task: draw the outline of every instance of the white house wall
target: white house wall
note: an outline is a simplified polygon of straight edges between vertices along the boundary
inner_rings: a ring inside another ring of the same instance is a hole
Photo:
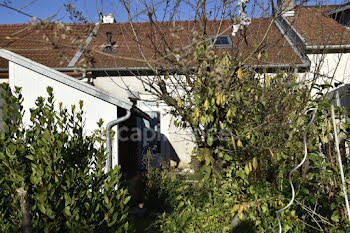
[[[160,112],[161,116],[161,133],[166,137],[176,153],[180,160],[179,167],[183,168],[188,167],[191,160],[192,151],[195,145],[193,142],[193,134],[188,130],[182,129],[175,127],[174,122],[175,119],[173,115],[169,114],[170,107],[160,103],[157,107],[137,106],[143,111],[156,111]],[[146,101],[156,101],[159,99],[151,94],[145,90],[146,87],[142,83],[139,78],[132,76],[120,76],[116,77],[98,77],[94,79],[94,83],[95,87],[108,92],[119,97],[125,98],[130,96],[128,89],[134,92],[138,92],[141,100]],[[169,152],[170,148],[162,148],[162,154],[166,157]],[[144,79],[148,78],[152,79],[154,77],[150,76],[151,77],[140,77]]]
[[[12,90],[15,86],[22,87],[22,94],[24,99],[23,104],[25,112],[24,119],[26,125],[30,125],[30,113],[29,109],[35,107],[35,101],[39,96],[46,97],[48,96],[46,89],[48,86],[52,87],[56,101],[55,105],[58,111],[58,105],[61,101],[69,110],[72,105],[79,106],[79,101],[83,100],[84,104],[85,118],[85,129],[87,134],[91,134],[93,130],[97,129],[97,123],[101,117],[104,121],[104,126],[105,128],[107,123],[117,118],[117,106],[97,98],[93,96],[54,80],[46,76],[12,62],[9,62],[9,83]],[[113,146],[113,166],[115,165],[116,161],[118,141],[114,139]],[[116,130],[115,126],[114,130]]]
[[[313,80],[314,76],[317,75],[317,84],[323,84],[327,82],[331,84],[339,83],[340,82],[345,84],[350,83],[350,53],[331,53],[327,54],[308,54],[308,58],[310,59],[311,63],[310,71],[307,73],[303,73],[299,74],[300,81],[304,80],[309,81]],[[315,91],[311,94],[315,94]]]
[[[8,79],[6,78],[2,78],[4,79],[0,78],[0,84],[4,83],[8,83]]]

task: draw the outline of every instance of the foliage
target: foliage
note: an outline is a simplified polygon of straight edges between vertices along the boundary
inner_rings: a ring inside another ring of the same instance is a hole
[[[60,103],[58,112],[54,107],[55,102],[52,88],[48,87],[48,98],[39,97],[35,103],[36,107],[31,109],[29,127],[25,127],[23,116],[22,97],[18,87],[14,96],[9,96],[10,90],[8,85],[4,83],[2,97],[5,101],[3,112],[4,130],[0,135],[0,196],[0,212],[1,232],[18,232],[21,228],[21,216],[17,191],[21,186],[28,192],[31,218],[33,229],[37,232],[100,232],[105,231],[126,232],[128,228],[127,216],[129,196],[126,189],[122,187],[116,189],[121,177],[120,168],[116,167],[105,173],[105,167],[106,151],[104,146],[105,138],[105,131],[102,127],[102,120],[98,123],[99,127],[92,136],[84,136],[83,104],[81,100],[78,111],[73,105],[70,112]]]
[[[182,90],[185,94],[179,95],[175,105],[166,97],[165,102],[174,107],[173,114],[179,116],[175,123],[177,127],[191,128],[196,136],[197,149],[194,156],[202,161],[202,168],[198,171],[199,179],[193,181],[180,179],[176,182],[169,182],[169,175],[161,180],[167,184],[167,193],[170,193],[172,212],[163,214],[158,221],[159,228],[165,232],[231,232],[238,224],[245,221],[252,232],[262,232],[279,231],[276,219],[276,211],[287,205],[291,197],[291,189],[288,178],[289,172],[300,163],[304,155],[303,134],[314,110],[317,106],[317,115],[316,120],[307,133],[307,141],[309,157],[298,172],[291,177],[296,191],[296,202],[280,215],[283,232],[313,232],[317,230],[327,232],[347,232],[349,228],[342,195],[340,178],[335,151],[329,110],[330,102],[319,94],[319,99],[311,99],[310,94],[313,87],[299,80],[293,75],[287,72],[281,72],[274,75],[245,68],[228,56],[216,57],[210,48],[200,44],[196,48],[196,57],[198,64],[197,74],[186,80],[189,89]],[[338,120],[342,123],[347,122],[346,112],[337,107]],[[347,136],[344,132],[349,129],[349,124],[340,124],[343,131],[342,136],[347,141]],[[327,147],[327,154],[323,151],[322,147]]]

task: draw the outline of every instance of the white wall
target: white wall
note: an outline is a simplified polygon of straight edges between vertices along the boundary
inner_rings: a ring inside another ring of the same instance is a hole
[[[117,106],[104,101],[93,96],[54,80],[46,76],[11,62],[9,62],[9,83],[12,90],[15,86],[22,87],[22,94],[24,99],[23,104],[25,112],[24,118],[25,124],[30,125],[30,113],[29,109],[35,107],[35,101],[39,96],[48,97],[46,89],[48,85],[53,88],[57,110],[59,102],[62,102],[64,106],[70,109],[71,105],[79,106],[79,101],[83,99],[84,103],[85,118],[86,122],[85,133],[90,134],[93,130],[97,128],[97,122],[101,117],[104,121],[104,126],[105,128],[107,123],[117,118]],[[113,146],[113,167],[116,161],[118,141],[114,139]]]
[[[311,62],[310,72],[301,74],[298,75],[300,80],[304,80],[308,85],[314,78],[316,74],[317,77],[317,84],[324,84],[326,81],[330,84],[334,84],[338,82],[342,82],[344,84],[350,83],[350,53],[332,53],[328,54],[307,54]],[[312,94],[316,94],[316,91],[313,91]],[[333,90],[334,88],[330,89]]]
[[[193,142],[193,134],[188,130],[180,129],[174,126],[174,116],[169,113],[170,107],[158,102],[158,107],[153,103],[154,107],[139,106],[141,110],[146,111],[156,111],[160,112],[161,116],[161,132],[168,140],[171,145],[175,151],[180,160],[179,167],[184,168],[188,167],[191,160],[192,151],[195,145]],[[145,89],[147,89],[137,77],[131,76],[119,76],[117,77],[98,77],[94,79],[94,83],[95,87],[108,92],[119,97],[126,98],[130,96],[128,89],[134,92],[138,92],[141,100],[150,101],[159,101],[155,96],[149,94]],[[167,153],[169,153],[170,148],[162,148],[162,152],[163,156],[167,157]],[[151,79],[154,77],[150,76],[151,77],[140,77],[146,79]]]

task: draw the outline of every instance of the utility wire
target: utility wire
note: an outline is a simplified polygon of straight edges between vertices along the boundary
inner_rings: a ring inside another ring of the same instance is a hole
[[[288,205],[277,211],[276,212],[277,219],[279,227],[279,233],[282,233],[282,227],[281,222],[279,218],[279,214],[283,211],[290,207],[293,203],[295,198],[295,190],[292,181],[292,174],[298,170],[303,164],[305,161],[307,157],[308,150],[306,138],[307,132],[309,128],[313,122],[317,112],[317,108],[315,108],[313,115],[310,122],[308,124],[305,129],[303,137],[304,145],[304,157],[302,161],[289,173],[289,182],[291,187],[292,193],[292,197]]]
[[[19,13],[32,18],[35,17],[31,15],[24,12],[23,11],[13,7],[9,6],[5,4],[0,3],[0,6],[13,10]],[[41,19],[37,17],[36,18],[41,21]]]

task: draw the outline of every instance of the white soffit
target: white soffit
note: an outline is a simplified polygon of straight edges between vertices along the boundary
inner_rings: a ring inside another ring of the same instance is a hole
[[[88,84],[55,70],[24,57],[10,51],[4,49],[0,49],[0,57],[1,57],[14,63],[34,71],[54,80],[90,95],[107,102],[125,109],[130,110],[133,105],[131,101],[119,98],[99,89],[96,88]]]

